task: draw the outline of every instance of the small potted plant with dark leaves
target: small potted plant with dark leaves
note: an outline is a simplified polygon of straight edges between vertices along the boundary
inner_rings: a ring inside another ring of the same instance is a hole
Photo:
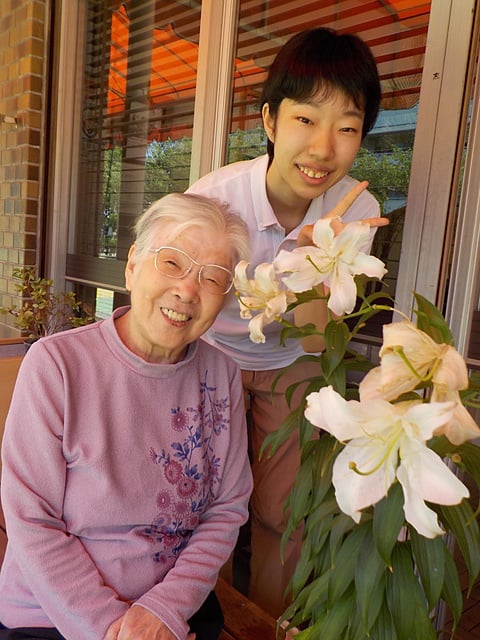
[[[0,307],[0,314],[12,314],[15,318],[14,325],[23,332],[30,342],[44,336],[75,327],[81,326],[94,321],[94,317],[87,311],[83,302],[78,301],[74,292],[53,292],[53,280],[37,277],[34,266],[25,266],[13,269],[13,276],[19,279],[19,283],[15,285],[16,290],[21,294],[22,302],[20,306]]]

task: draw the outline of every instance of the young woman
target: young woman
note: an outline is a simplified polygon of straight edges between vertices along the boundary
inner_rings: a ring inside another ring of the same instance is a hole
[[[252,244],[251,269],[261,262],[272,262],[278,251],[309,243],[311,224],[333,211],[342,216],[343,223],[362,219],[374,229],[389,222],[379,216],[379,206],[373,196],[347,174],[356,156],[363,138],[374,124],[380,104],[380,85],[375,61],[367,45],[351,33],[341,35],[329,29],[319,28],[299,33],[285,44],[272,64],[264,87],[262,99],[262,116],[268,139],[267,154],[254,159],[225,166],[200,179],[188,191],[215,197],[230,204],[248,224]],[[246,320],[241,320],[237,301],[231,299],[204,338],[233,357],[241,367],[243,383],[251,413],[251,441],[254,488],[251,504],[251,563],[250,598],[274,615],[280,614],[286,605],[285,590],[296,564],[301,544],[301,531],[286,546],[284,561],[280,560],[280,540],[285,527],[284,505],[298,468],[299,454],[297,439],[293,437],[271,458],[265,456],[259,461],[259,452],[265,436],[278,428],[291,410],[285,401],[285,389],[291,384],[319,372],[305,366],[289,368],[272,393],[272,384],[281,370],[289,366],[304,352],[296,339],[280,347],[280,326],[274,323],[265,327],[266,343],[257,345],[250,341]],[[314,302],[299,306],[294,317],[298,325],[314,321],[321,332],[327,319],[325,303]],[[303,346],[308,351],[322,350],[322,340],[311,341]]]

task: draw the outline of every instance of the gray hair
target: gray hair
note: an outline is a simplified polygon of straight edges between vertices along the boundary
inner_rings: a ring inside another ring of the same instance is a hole
[[[250,243],[248,227],[240,217],[227,203],[223,203],[215,199],[191,193],[172,193],[166,195],[153,203],[139,218],[135,225],[135,242],[137,257],[142,258],[150,250],[153,239],[162,231],[172,229],[176,232],[180,233],[186,229],[196,227],[211,229],[223,235],[225,242],[231,252],[233,266],[240,260],[249,260],[250,254]]]

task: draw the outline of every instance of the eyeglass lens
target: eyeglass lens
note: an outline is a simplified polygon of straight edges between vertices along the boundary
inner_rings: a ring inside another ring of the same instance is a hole
[[[178,249],[167,247],[163,247],[155,251],[155,268],[161,273],[166,276],[179,279],[184,277],[191,271],[193,264],[198,264],[185,253]],[[212,293],[223,294],[228,292],[231,287],[233,279],[231,272],[224,268],[216,265],[201,265],[199,276],[199,280],[202,286]]]

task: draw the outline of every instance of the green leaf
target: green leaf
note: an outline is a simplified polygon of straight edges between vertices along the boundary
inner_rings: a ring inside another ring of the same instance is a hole
[[[320,439],[312,440],[305,445],[302,452],[302,463],[289,497],[287,503],[290,507],[287,526],[282,536],[281,550],[282,554],[290,537],[300,524],[305,520],[305,529],[311,537],[313,530],[317,553],[321,550],[319,546],[321,537],[325,532],[329,533],[331,520],[334,513],[338,513],[338,506],[335,499],[333,487],[331,482],[333,462],[340,448],[339,443],[331,435],[325,434]],[[304,492],[308,492],[308,496],[303,496]]]
[[[332,471],[335,460],[343,447],[334,437],[326,433],[322,433],[321,437],[314,442],[314,449],[315,463],[313,467],[313,481],[314,505],[317,505],[332,488]]]
[[[354,606],[348,621],[348,626],[342,639],[343,640],[366,640],[366,631],[365,626],[362,620],[360,612],[358,607]],[[369,635],[368,637],[370,638],[373,636]]]
[[[298,430],[299,430],[299,444],[302,451],[307,445],[308,447],[309,442],[314,438],[318,440],[320,436],[319,430],[310,423],[305,417],[304,411],[305,409],[305,403],[302,403],[299,408],[300,410]]]
[[[328,592],[328,588],[329,572],[325,572],[313,581],[303,612],[303,615],[307,614],[309,616],[315,615],[315,620],[326,614],[326,607]]]
[[[315,461],[315,456],[307,456],[302,461],[289,497],[289,505],[292,523],[300,524],[304,519],[311,508],[312,500],[312,491],[313,465]]]
[[[315,324],[309,323],[302,326],[296,326],[292,325],[284,326],[281,331],[279,341],[281,346],[285,346],[287,340],[296,339],[300,340],[306,337],[316,334],[321,335],[317,328]],[[286,324],[286,321],[283,322]]]
[[[460,391],[460,396],[464,404],[471,407],[480,408],[480,372],[476,371],[472,371],[469,376],[469,384],[468,389]]]
[[[356,526],[352,518],[341,512],[338,512],[334,518],[332,523],[329,543],[330,553],[332,558],[332,562],[336,563],[336,555],[344,541],[344,537]]]
[[[350,592],[345,594],[334,601],[333,605],[328,611],[321,628],[321,636],[316,636],[316,640],[320,637],[323,640],[337,640],[343,637],[343,632],[346,627],[354,605],[354,599],[353,590],[350,590]]]
[[[334,370],[328,380],[328,383],[331,384],[335,391],[344,397],[345,397],[346,393],[347,383],[347,373],[346,366],[342,360]]]
[[[327,494],[326,499],[312,509],[305,521],[305,536],[308,536],[312,538],[317,550],[320,551],[318,547],[318,540],[322,533],[327,530],[330,531],[334,514],[338,513],[338,506],[332,490],[331,494]]]
[[[403,492],[399,483],[394,483],[391,487],[386,497],[374,506],[373,525],[373,535],[377,551],[387,566],[391,566],[391,554],[398,537],[401,528],[405,521],[403,507],[404,501]]]
[[[444,545],[444,556],[445,578],[441,596],[444,601],[451,611],[453,618],[453,632],[457,626],[462,614],[463,604],[463,598],[458,570],[454,558],[446,545]]]
[[[355,569],[360,548],[365,537],[371,530],[369,526],[360,524],[353,528],[345,537],[336,555],[332,559],[332,567],[330,576],[329,587],[328,603],[330,607],[345,593],[354,579]]]
[[[408,543],[398,543],[394,548],[392,554],[392,570],[386,573],[386,590],[388,606],[394,623],[398,640],[411,640],[415,621],[413,614],[417,606],[426,608],[427,604],[414,570],[410,547]]]
[[[374,626],[371,633],[371,637],[375,640],[398,640],[393,618],[385,600],[382,606]]]
[[[288,404],[290,407],[293,395],[299,387],[305,387],[303,394],[304,399],[311,391],[317,391],[323,386],[327,384],[321,368],[321,356],[313,355],[305,355],[298,358],[290,365],[281,371],[276,377],[272,385],[272,396],[281,378],[286,372],[293,368],[297,368],[306,363],[313,363],[318,365],[318,375],[300,379],[288,386],[285,391],[285,397]]]
[[[325,327],[324,336],[325,349],[321,356],[321,360],[322,370],[326,379],[330,378],[333,372],[343,359],[345,354],[349,339],[349,330],[345,322],[329,321]]]
[[[386,565],[380,556],[376,548],[373,536],[370,531],[363,541],[360,550],[355,569],[356,605],[359,610],[365,631],[370,630],[379,614],[385,595],[385,577]]]
[[[438,513],[443,524],[454,534],[460,550],[462,554],[469,573],[469,592],[473,587],[474,583],[480,572],[480,533],[477,520],[470,504],[465,498],[459,505],[446,506],[442,505],[428,505]]]
[[[313,626],[311,626],[304,630],[295,636],[295,640],[318,640],[323,637],[323,626],[324,622],[323,618],[316,622]]]
[[[298,366],[305,363],[314,363],[318,364],[318,377],[311,379],[315,379],[321,382],[324,378],[321,367],[321,360],[320,356],[312,354],[306,354],[299,357],[289,365],[281,370],[275,378],[272,384],[271,392],[274,393],[279,382],[286,373]],[[286,393],[287,399],[290,405],[290,400],[297,387],[304,384],[304,380],[301,379],[287,387]],[[319,387],[322,386],[320,383]]]
[[[434,627],[434,622],[430,616],[426,608],[421,606],[420,607],[418,602],[413,614],[414,622],[412,640],[437,640],[437,633]]]
[[[281,424],[278,430],[267,435],[264,440],[260,452],[260,458],[267,453],[269,457],[273,456],[277,450],[298,428],[300,420],[303,414],[303,407],[299,407],[290,413]]]
[[[418,293],[414,293],[417,306],[417,327],[429,335],[433,340],[439,344],[444,344],[454,345],[454,339],[449,327],[443,316],[437,307],[428,300]]]
[[[311,605],[309,609],[308,600],[313,590],[317,587],[318,579],[310,582],[300,591],[280,617],[278,621],[289,620],[294,625],[307,622],[310,620],[312,614]],[[318,593],[315,602],[320,602],[320,597]]]
[[[445,575],[445,559],[444,548],[445,544],[443,538],[439,536],[433,539],[427,538],[417,533],[413,527],[409,527],[410,536],[414,559],[429,605],[432,610],[438,602],[440,598],[443,587]]]
[[[307,540],[302,545],[300,555],[297,561],[293,575],[288,588],[292,593],[294,598],[297,596],[308,581],[312,575],[313,571],[312,548],[311,541]]]

